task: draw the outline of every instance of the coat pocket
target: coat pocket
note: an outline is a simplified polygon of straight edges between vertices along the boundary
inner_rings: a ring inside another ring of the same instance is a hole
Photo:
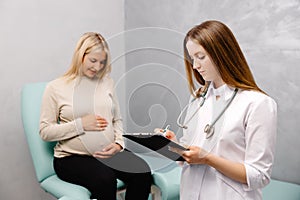
[[[246,199],[244,193],[244,191],[242,187],[242,184],[231,179],[227,177],[221,173],[216,170],[216,173],[217,181],[219,185],[220,193],[222,194],[223,198],[223,199],[238,200],[244,200]]]

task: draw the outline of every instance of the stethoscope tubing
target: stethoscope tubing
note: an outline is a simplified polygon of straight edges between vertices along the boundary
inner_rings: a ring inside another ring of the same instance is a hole
[[[216,123],[224,113],[230,105],[235,97],[237,93],[238,89],[236,87],[233,93],[231,98],[230,99],[230,100],[226,105],[221,112],[215,119],[211,124],[210,126],[214,126]]]
[[[230,100],[222,110],[219,115],[215,118],[211,124],[207,124],[205,127],[204,131],[207,135],[206,137],[207,139],[213,135],[214,133],[214,126],[216,123],[225,112],[232,102],[236,95],[238,91],[238,88],[235,88],[235,89],[230,99]],[[199,106],[190,118],[183,124],[180,123],[180,120],[183,114],[187,109],[197,98],[192,99],[191,102],[186,105],[180,113],[177,119],[177,125],[182,128],[187,130],[188,126],[184,124],[188,124],[191,120],[193,118],[203,105],[206,99],[206,93],[199,98],[203,98],[202,99],[199,105]]]
[[[182,128],[185,129],[189,128],[185,125],[180,123],[180,120],[183,114],[187,109],[197,98],[193,98],[190,103],[187,104],[180,113],[177,119],[177,125]],[[185,124],[188,124],[190,121],[202,106],[203,105],[205,101],[205,97],[199,97],[202,98],[202,101],[201,101],[199,106],[193,114],[187,121]]]

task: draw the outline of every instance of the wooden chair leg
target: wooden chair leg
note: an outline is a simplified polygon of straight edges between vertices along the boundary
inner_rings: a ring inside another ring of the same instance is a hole
[[[151,187],[151,194],[152,200],[162,200],[161,190],[157,187],[158,186],[153,185]]]
[[[125,195],[126,189],[119,189],[117,192],[117,200],[125,200]]]

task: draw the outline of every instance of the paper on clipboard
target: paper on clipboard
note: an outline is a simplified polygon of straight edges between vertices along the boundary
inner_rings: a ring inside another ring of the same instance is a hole
[[[187,151],[188,149],[170,140],[159,134],[124,134],[123,136],[135,142],[152,150],[172,160],[177,161],[184,161],[184,158],[179,155],[182,154],[182,151]]]

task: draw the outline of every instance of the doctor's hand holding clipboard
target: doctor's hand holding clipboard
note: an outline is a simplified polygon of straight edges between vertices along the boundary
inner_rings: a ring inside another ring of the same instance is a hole
[[[197,146],[188,146],[183,144],[181,144],[179,145],[184,146],[187,150],[183,150],[178,148],[172,147],[169,148],[169,150],[180,155],[182,157],[183,157],[186,162],[190,164],[206,164],[206,159],[205,159],[208,154],[208,152],[204,150],[204,149]],[[163,136],[172,141],[176,143],[178,143],[178,141],[174,132],[169,129],[169,125],[164,129],[155,129],[155,132],[159,132],[162,133]],[[182,161],[177,161],[180,166],[182,163]]]

